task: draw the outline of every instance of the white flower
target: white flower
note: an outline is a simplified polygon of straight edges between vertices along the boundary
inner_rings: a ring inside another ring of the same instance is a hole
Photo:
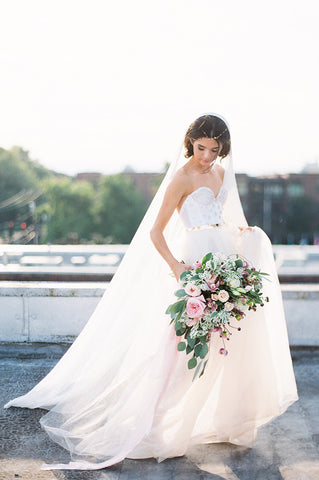
[[[234,305],[230,302],[226,302],[225,305],[225,310],[229,312],[230,311],[234,308]]]
[[[246,287],[245,285],[245,289],[247,292],[250,291],[253,287],[251,285],[247,285]]]
[[[199,296],[201,293],[201,289],[193,283],[189,282],[185,287],[185,291],[187,295],[194,296]]]
[[[213,293],[211,296],[212,299],[214,300],[218,300],[218,294]]]
[[[240,286],[240,280],[238,278],[234,278],[230,280],[229,284],[231,288],[236,288]]]
[[[218,298],[221,302],[225,302],[229,299],[229,295],[227,291],[225,290],[220,290],[218,294]]]

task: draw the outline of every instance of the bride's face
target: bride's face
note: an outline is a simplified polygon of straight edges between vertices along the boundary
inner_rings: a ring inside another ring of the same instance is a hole
[[[194,154],[193,153],[193,158],[200,166],[206,167],[211,164],[215,161],[223,145],[219,145],[217,141],[213,139],[204,137],[199,139],[192,141]]]

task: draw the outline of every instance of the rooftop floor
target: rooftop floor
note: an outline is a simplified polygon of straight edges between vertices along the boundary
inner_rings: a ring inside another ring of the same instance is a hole
[[[25,480],[45,480],[49,479],[78,480],[217,480],[319,480],[319,348],[295,348],[292,351],[295,372],[300,399],[281,416],[260,429],[254,448],[250,449],[224,443],[193,447],[185,457],[166,460],[159,464],[153,459],[145,460],[126,460],[111,468],[95,471],[40,471],[42,463],[67,462],[69,458],[68,452],[52,442],[40,426],[39,420],[45,411],[14,408],[0,410],[0,480],[9,480],[19,478]],[[0,344],[0,406],[4,405],[8,400],[28,391],[52,368],[69,346],[50,344]]]

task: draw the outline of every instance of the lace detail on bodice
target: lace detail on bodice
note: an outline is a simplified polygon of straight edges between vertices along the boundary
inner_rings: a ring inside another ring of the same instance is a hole
[[[195,190],[189,195],[186,198],[179,213],[181,219],[185,227],[190,228],[198,226],[219,223],[223,223],[222,212],[222,208],[227,196],[227,190],[223,185],[219,191],[216,198],[213,191],[208,187],[200,187]]]

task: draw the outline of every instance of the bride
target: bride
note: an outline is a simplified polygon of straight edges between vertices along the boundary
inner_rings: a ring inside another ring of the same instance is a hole
[[[248,227],[239,198],[232,163],[229,128],[224,119],[217,115],[202,115],[189,126],[184,141],[185,151],[172,163],[121,264],[92,316],[74,343],[48,375],[26,394],[8,402],[5,407],[43,408],[49,411],[39,421],[51,438],[70,452],[71,460],[68,464],[43,465],[42,469],[98,469],[110,466],[126,458],[138,459],[154,457],[158,460],[184,455],[191,445],[218,442],[225,442],[252,447],[259,427],[281,414],[298,398],[290,354],[281,294],[269,237],[258,227]],[[176,336],[165,310],[173,301],[178,279],[182,272],[210,251],[242,255],[258,269],[269,273],[270,281],[264,281],[263,293],[271,300],[257,311],[248,311],[241,325],[242,331],[232,336],[227,357],[219,354],[219,337],[212,334],[208,361],[204,375],[193,381],[193,372],[188,370],[186,352],[178,352]]]

